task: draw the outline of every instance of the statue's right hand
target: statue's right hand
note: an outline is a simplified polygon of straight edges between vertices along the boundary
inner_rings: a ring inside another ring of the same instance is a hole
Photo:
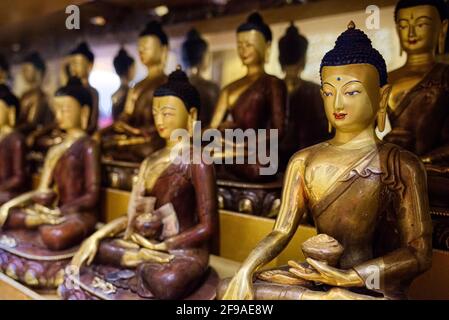
[[[240,270],[232,279],[229,284],[225,292],[221,298],[223,300],[253,300],[254,296],[252,282],[252,276],[248,273],[244,271]]]
[[[83,242],[80,248],[77,252],[72,259],[71,264],[71,265],[80,269],[83,264],[86,263],[86,265],[90,265],[95,257],[98,250],[99,245],[100,241],[97,237],[93,236],[91,236]]]

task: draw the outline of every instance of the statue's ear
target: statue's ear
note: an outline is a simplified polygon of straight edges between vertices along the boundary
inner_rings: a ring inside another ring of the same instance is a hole
[[[447,19],[442,21],[441,28],[438,38],[438,54],[442,55],[445,53],[446,35],[447,37],[448,26],[449,20]]]
[[[271,53],[271,41],[268,41],[266,44],[265,53],[264,62],[267,63],[269,62]]]
[[[8,117],[9,125],[12,127],[14,127],[16,123],[16,108],[14,106],[10,106],[8,109]]]
[[[167,45],[162,45],[161,50],[161,65],[165,68],[166,63],[168,59],[168,54],[169,50]]]
[[[191,109],[190,107],[188,118],[188,127],[189,133],[192,137],[194,130],[194,125],[198,118],[198,109],[194,107],[192,107]]]
[[[385,84],[384,86],[380,88],[380,110],[385,110],[387,109],[388,101],[392,88],[393,87],[389,84]]]
[[[378,129],[381,133],[385,130],[385,126],[387,113],[388,99],[391,92],[392,86],[388,84],[387,84],[380,88],[380,100],[379,109],[377,115],[377,123]]]
[[[87,105],[83,105],[80,112],[81,121],[81,126],[83,130],[87,130],[89,122],[90,113],[90,109]]]

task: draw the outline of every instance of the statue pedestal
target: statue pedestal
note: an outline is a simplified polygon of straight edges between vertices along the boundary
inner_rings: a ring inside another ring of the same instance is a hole
[[[140,165],[140,163],[120,161],[110,160],[102,159],[102,179],[103,187],[108,187],[123,190],[130,191],[132,188],[133,182],[137,177]]]
[[[102,274],[93,266],[82,268],[80,276],[75,278],[66,279],[63,284],[59,287],[58,291],[63,299],[69,300],[155,300],[152,296],[144,297],[137,294],[135,290],[136,280],[135,275],[131,276],[127,279],[120,279],[115,285],[105,280],[107,275]],[[196,290],[189,294],[184,300],[211,300],[215,299],[216,291],[219,281],[219,277],[215,270],[209,267],[202,281]],[[116,268],[109,268],[113,272]]]
[[[264,183],[250,183],[228,180],[218,179],[217,183],[218,191],[219,205],[220,209],[259,216],[270,217],[274,217],[278,214],[282,189],[282,178],[274,182]]]
[[[55,290],[63,280],[65,268],[79,247],[74,247],[66,250],[58,251],[51,251],[46,248],[41,239],[37,230],[9,230],[7,231],[0,231],[0,271],[11,278],[31,288],[47,290]]]

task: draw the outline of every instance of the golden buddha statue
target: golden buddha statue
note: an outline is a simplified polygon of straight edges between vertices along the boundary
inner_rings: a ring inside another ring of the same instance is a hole
[[[133,188],[126,216],[117,219],[105,225],[84,242],[72,261],[72,266],[75,270],[80,269],[79,278],[82,284],[79,289],[61,286],[60,291],[63,299],[90,299],[97,297],[108,299],[140,299],[145,298],[168,299],[177,299],[189,296],[199,298],[214,298],[216,285],[203,285],[208,272],[208,258],[210,246],[218,235],[218,218],[214,166],[205,164],[202,160],[196,163],[191,156],[183,157],[183,152],[191,149],[190,136],[192,125],[196,121],[200,102],[198,92],[189,82],[186,74],[179,69],[169,76],[168,82],[155,90],[153,100],[153,112],[155,124],[159,134],[166,142],[164,148],[157,151],[145,159],[140,168],[138,178]],[[170,137],[175,130],[184,130],[186,139],[174,140]]]
[[[117,74],[120,78],[120,86],[117,90],[112,96],[112,117],[114,121],[118,120],[120,114],[123,112],[126,99],[129,89],[129,84],[135,76],[135,66],[134,59],[130,56],[128,54],[124,48],[121,48],[118,53],[114,58],[113,63],[115,70]]]
[[[281,149],[284,156],[283,163],[286,165],[290,157],[297,151],[331,138],[320,92],[320,86],[314,83],[301,78],[301,74],[305,69],[308,44],[307,38],[301,34],[296,26],[291,22],[285,33],[279,40],[279,62],[285,75],[284,80],[288,89],[289,101],[287,107],[287,128],[284,140],[282,142]]]
[[[164,70],[168,53],[168,38],[159,22],[153,21],[146,25],[145,29],[140,33],[138,41],[138,49],[141,62],[147,67],[148,73],[146,78],[139,82],[132,88],[128,92],[123,112],[119,115],[118,120],[108,127],[100,131],[104,158],[110,160],[114,160],[136,162],[140,162],[147,156],[153,152],[163,147],[163,140],[158,136],[154,123],[151,107],[154,90],[161,85],[167,80]]]
[[[383,140],[394,143],[418,155],[424,162],[427,170],[430,205],[440,207],[449,208],[449,101],[449,65],[436,62],[435,52],[444,53],[445,43],[448,26],[448,18],[446,6],[443,0],[430,1],[426,0],[413,1],[407,0],[402,0],[397,3],[395,10],[395,18],[402,51],[406,51],[407,57],[405,65],[389,74],[392,91],[388,103],[388,114],[392,130]]]
[[[28,178],[26,164],[26,149],[25,138],[19,131],[15,129],[15,124],[17,116],[20,112],[20,102],[5,84],[0,84],[0,205],[8,201],[26,190]]]
[[[64,79],[61,79],[63,84],[72,77],[80,79],[81,83],[88,91],[91,96],[92,101],[91,110],[86,131],[88,134],[92,134],[97,130],[99,115],[99,95],[96,89],[89,85],[88,79],[93,66],[95,56],[90,49],[87,43],[83,42],[73,49],[63,61],[62,68],[64,75]],[[58,125],[57,121],[53,121],[53,122],[34,132],[27,138],[27,144],[32,150],[37,152],[36,157],[37,162],[40,162],[49,148],[62,142],[65,138],[65,133]]]
[[[17,123],[17,129],[25,135],[29,134],[37,129],[47,125],[51,122],[53,116],[49,107],[47,96],[41,88],[46,69],[45,63],[41,56],[36,51],[26,56],[21,65],[21,70],[23,78],[27,86],[27,90],[23,94],[20,99],[21,107],[21,111]]]
[[[82,240],[93,232],[97,221],[100,184],[100,172],[98,147],[95,141],[86,133],[92,107],[92,98],[90,93],[77,78],[71,78],[67,85],[57,90],[54,101],[55,117],[60,129],[65,132],[65,138],[61,143],[50,148],[47,154],[37,189],[21,194],[0,206],[0,253],[5,258],[1,260],[1,270],[9,276],[31,286],[43,288],[56,288],[63,279],[64,268]]]
[[[324,56],[321,65],[322,95],[328,120],[335,129],[335,135],[332,139],[299,151],[291,158],[285,176],[281,207],[273,231],[265,237],[249,255],[233,279],[222,282],[218,295],[225,299],[349,299],[404,298],[407,287],[413,279],[431,266],[432,251],[431,240],[431,223],[428,204],[425,169],[420,160],[413,154],[393,144],[380,141],[375,134],[375,122],[380,131],[384,131],[387,103],[391,88],[387,83],[387,74],[385,61],[378,51],[373,48],[368,37],[351,22],[347,30],[339,36],[333,49]],[[312,215],[319,235],[302,244],[307,260],[306,264],[291,260],[288,267],[255,273],[284,249],[297,229],[300,219],[307,211]],[[257,280],[253,283],[253,274]]]
[[[219,86],[212,81],[206,80],[203,76],[204,71],[208,68],[210,58],[208,50],[208,43],[204,40],[196,29],[191,29],[187,34],[186,38],[182,44],[181,52],[181,56],[183,64],[187,69],[187,73],[189,76],[189,80],[199,92],[202,106],[199,118],[203,127],[209,126],[220,91]]]

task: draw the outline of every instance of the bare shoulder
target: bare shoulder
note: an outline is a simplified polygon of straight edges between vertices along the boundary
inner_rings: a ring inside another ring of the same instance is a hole
[[[307,161],[310,156],[326,145],[327,145],[327,142],[324,142],[317,144],[303,149],[298,151],[290,158],[289,162],[289,166],[292,165],[304,164]]]

